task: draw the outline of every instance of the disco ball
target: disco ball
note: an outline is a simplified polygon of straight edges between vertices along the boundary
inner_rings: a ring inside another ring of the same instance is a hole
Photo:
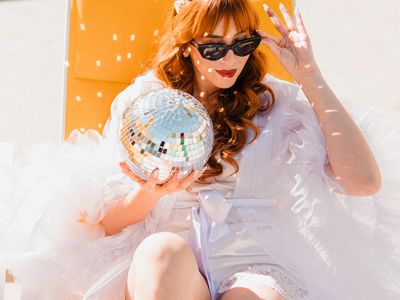
[[[159,168],[158,183],[162,185],[170,176],[172,171],[177,170],[181,178],[189,174],[191,170],[200,171],[206,164],[211,154],[214,138],[212,121],[204,106],[195,98],[191,95],[182,91],[168,88],[163,88],[148,92],[135,98],[127,107],[123,113],[118,130],[118,134],[122,156],[132,171],[140,177],[147,181],[155,167]]]

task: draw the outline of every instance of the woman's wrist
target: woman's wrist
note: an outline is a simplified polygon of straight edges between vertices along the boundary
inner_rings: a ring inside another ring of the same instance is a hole
[[[144,188],[139,188],[138,194],[139,192],[140,194],[140,196],[145,197],[151,201],[152,200],[157,201],[163,197],[164,195],[165,197],[165,193],[157,192],[156,190],[152,190]]]
[[[324,79],[322,74],[319,68],[317,67],[306,73],[302,73],[301,75],[295,77],[297,78],[296,82],[301,86],[303,90],[308,90],[319,87],[317,86],[324,82]]]

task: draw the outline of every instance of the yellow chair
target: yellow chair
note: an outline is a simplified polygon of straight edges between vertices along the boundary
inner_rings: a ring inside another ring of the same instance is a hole
[[[110,105],[117,94],[128,86],[136,76],[145,71],[156,50],[158,41],[163,32],[163,27],[173,8],[173,0],[134,1],[130,0],[69,0],[69,27],[67,37],[66,81],[64,92],[64,141],[75,128],[83,133],[88,129],[94,129],[101,133],[110,113]],[[274,27],[262,8],[262,3],[266,3],[280,15],[279,2],[283,3],[289,11],[293,13],[293,0],[253,0],[261,21],[261,29],[279,37],[278,31]],[[270,73],[279,78],[293,82],[293,80],[266,46],[261,46],[270,59]]]

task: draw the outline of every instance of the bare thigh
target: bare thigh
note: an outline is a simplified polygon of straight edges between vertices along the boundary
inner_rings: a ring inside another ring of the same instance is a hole
[[[196,259],[190,247],[183,238],[176,234],[171,232],[159,232],[149,236],[143,240],[136,250],[129,270],[126,289],[126,300],[143,300],[141,299],[134,299],[135,282],[141,279],[134,280],[136,275],[140,277],[140,273],[148,275],[148,269],[155,270],[154,272],[158,274],[158,266],[166,263],[168,271],[168,277],[173,289],[183,288],[187,287],[194,298],[187,300],[210,300],[211,298],[207,282],[198,268]],[[165,269],[165,264],[164,267],[159,269]]]
[[[219,298],[219,300],[288,300],[280,294],[276,290],[265,285],[257,284],[249,284],[246,286],[234,287],[228,290],[222,294]]]

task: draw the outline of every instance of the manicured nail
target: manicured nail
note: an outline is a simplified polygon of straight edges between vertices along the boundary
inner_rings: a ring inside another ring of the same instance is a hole
[[[264,10],[267,11],[269,7],[268,6],[268,5],[264,3],[263,6]]]

